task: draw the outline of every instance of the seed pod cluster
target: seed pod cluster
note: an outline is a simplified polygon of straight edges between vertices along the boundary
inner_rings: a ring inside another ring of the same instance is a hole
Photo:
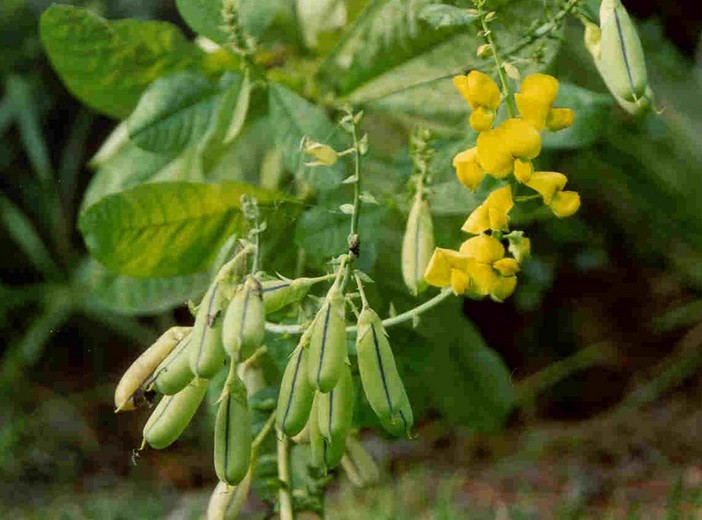
[[[381,321],[377,314],[370,308],[364,307],[359,317],[356,346],[359,370],[364,391],[370,405],[378,417],[383,427],[390,433],[394,435],[409,435],[413,424],[413,413],[403,384],[398,372],[388,338]]]
[[[144,393],[147,388],[150,378],[159,365],[171,352],[188,333],[189,327],[173,327],[168,330],[152,345],[137,358],[127,370],[116,387],[114,399],[117,412],[135,409],[144,400]]]
[[[265,332],[265,310],[260,282],[254,277],[249,275],[244,282],[236,291],[227,308],[222,329],[222,338],[225,350],[234,361],[247,358],[262,343]]]
[[[403,238],[401,263],[403,279],[410,292],[415,296],[424,290],[427,286],[423,275],[430,261],[435,245],[432,219],[428,202],[423,198],[421,192],[417,192],[407,220],[406,230]]]

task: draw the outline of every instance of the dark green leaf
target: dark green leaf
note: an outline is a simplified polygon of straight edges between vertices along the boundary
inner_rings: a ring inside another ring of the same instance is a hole
[[[567,149],[574,149],[591,145],[600,138],[603,129],[608,123],[614,101],[610,95],[593,92],[569,83],[561,82],[557,98],[554,106],[573,109],[575,113],[575,121],[571,127],[557,132],[543,132],[542,137],[542,144],[544,148]]]
[[[45,11],[40,20],[41,39],[53,66],[74,95],[96,110],[117,118],[125,118],[135,106],[143,90],[155,79],[167,73],[197,65],[200,60],[201,53],[187,41],[176,27],[168,23],[161,22],[133,20],[108,21],[84,9],[62,5],[54,5]]]
[[[323,109],[309,102],[289,89],[277,83],[271,83],[269,87],[269,102],[271,122],[274,129],[276,144],[282,149],[285,167],[301,179],[320,190],[328,190],[339,185],[344,175],[343,161],[337,162],[334,166],[326,167],[308,167],[303,164],[312,158],[305,157],[300,146],[301,140],[305,136],[319,142],[331,145],[339,150],[339,139],[336,134],[339,130],[329,119]]]
[[[423,8],[420,13],[419,18],[431,25],[435,30],[443,27],[462,26],[469,25],[479,17],[475,14],[470,12],[466,9],[444,4],[431,4]]]
[[[215,42],[222,44],[227,42],[227,34],[222,28],[224,21],[222,15],[222,7],[224,2],[221,0],[176,0],[176,5],[179,12],[182,17],[191,29],[197,33]]]
[[[120,193],[105,197],[81,214],[79,225],[90,253],[108,268],[118,273],[138,277],[168,277],[196,273],[209,268],[223,243],[234,233],[243,229],[243,220],[240,210],[241,195],[254,196],[263,207],[286,200],[281,194],[241,183],[204,184],[180,182],[165,183],[144,184]]]

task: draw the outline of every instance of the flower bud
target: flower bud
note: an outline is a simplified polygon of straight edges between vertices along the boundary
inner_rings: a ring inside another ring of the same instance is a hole
[[[244,282],[236,291],[226,311],[222,328],[222,338],[225,350],[235,362],[246,358],[252,354],[254,350],[260,346],[265,334],[265,309],[260,282],[254,277],[249,275]]]
[[[338,160],[338,153],[333,148],[328,145],[317,142],[305,137],[302,143],[303,152],[312,156],[317,160],[314,162],[306,164],[309,166],[333,166]]]
[[[171,352],[187,334],[190,329],[189,327],[172,327],[167,331],[152,345],[137,358],[127,370],[116,387],[114,396],[116,411],[133,410],[142,402],[145,386],[159,365]]]
[[[402,273],[405,284],[411,293],[416,296],[425,289],[427,285],[423,276],[432,254],[435,246],[432,220],[428,202],[422,198],[419,192],[414,200],[413,204],[408,216],[402,247]]]

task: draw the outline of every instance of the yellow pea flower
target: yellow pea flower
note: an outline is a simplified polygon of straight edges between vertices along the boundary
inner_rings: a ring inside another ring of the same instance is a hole
[[[469,119],[469,125],[476,131],[481,132],[491,129],[495,119],[496,113],[494,110],[484,107],[479,107],[474,110]]]
[[[482,297],[486,296],[492,292],[499,280],[499,277],[492,267],[487,264],[475,263],[468,271],[470,276],[471,282],[470,288],[468,292],[469,296],[476,297]]]
[[[461,229],[465,232],[478,235],[489,229],[506,231],[508,228],[508,214],[514,205],[510,186],[505,186],[500,188],[493,190],[482,204],[471,213]]]
[[[453,291],[455,295],[461,295],[465,293],[469,288],[471,284],[471,279],[468,273],[464,271],[457,269],[452,269],[450,277],[450,284]]]
[[[477,140],[477,153],[480,166],[488,173],[497,178],[504,178],[512,171],[514,158],[512,155],[508,146],[503,139],[502,134],[497,130],[489,130],[480,133]]]
[[[425,271],[424,276],[425,281],[430,285],[441,288],[451,286],[457,294],[462,294],[465,290],[457,292],[463,282],[461,277],[452,271],[467,272],[468,265],[476,262],[475,260],[454,250],[441,248],[436,248]]]
[[[513,276],[518,272],[520,268],[519,264],[516,259],[512,258],[502,258],[495,261],[491,266],[498,271],[502,276]]]
[[[520,116],[524,121],[532,125],[538,131],[543,130],[550,111],[550,106],[543,103],[541,97],[522,93],[515,93],[515,99]]]
[[[528,160],[516,159],[514,163],[514,174],[518,181],[522,183],[526,183],[530,180],[533,173],[533,166],[532,162]]]
[[[497,279],[492,286],[490,294],[491,299],[497,302],[502,302],[514,293],[517,285],[517,276],[506,276],[504,277],[497,277]]]
[[[480,183],[484,177],[485,173],[478,163],[477,152],[477,146],[458,153],[454,158],[453,163],[457,177],[460,182],[469,189],[474,191]]]
[[[460,246],[459,253],[475,259],[478,263],[491,264],[501,259],[505,256],[505,249],[501,242],[492,236],[486,235],[478,235],[467,240]]]
[[[559,87],[558,80],[554,77],[550,75],[541,73],[536,73],[528,76],[523,79],[520,86],[520,93],[526,95],[531,96],[545,105],[552,105],[556,99]]]
[[[486,107],[494,110],[500,105],[500,94],[499,87],[491,77],[477,70],[473,70],[468,75],[462,76],[455,76],[453,79],[453,84],[474,110],[479,107]]]
[[[553,108],[553,103],[555,102],[559,87],[557,79],[547,74],[534,74],[525,78],[520,85],[520,92],[515,94],[515,99],[521,118],[526,122],[530,124],[539,132],[547,127],[550,131],[557,131],[569,127],[573,123],[575,116],[574,112],[570,109]]]
[[[555,172],[534,172],[526,185],[539,193],[542,197],[545,204],[550,205],[555,194],[563,189],[567,181],[567,177],[561,173]]]
[[[571,216],[578,211],[580,204],[580,197],[578,193],[573,191],[561,191],[556,193],[551,202],[550,206],[553,212],[559,217],[563,218]]]
[[[575,114],[573,110],[568,108],[554,108],[549,111],[546,121],[547,128],[551,131],[556,131],[570,127],[573,123],[575,118]]]
[[[530,124],[518,118],[511,118],[502,122],[496,130],[500,135],[514,158],[529,160],[533,159],[538,156],[541,150],[541,139],[537,130]]]

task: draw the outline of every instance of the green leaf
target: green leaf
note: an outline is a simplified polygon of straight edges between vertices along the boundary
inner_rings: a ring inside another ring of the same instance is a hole
[[[105,197],[82,213],[79,220],[79,227],[91,254],[108,268],[120,274],[138,277],[168,277],[196,273],[208,268],[229,236],[245,227],[240,210],[241,195],[254,196],[263,208],[287,200],[281,194],[241,183],[204,184],[180,182],[141,184],[126,191]]]
[[[176,6],[180,15],[191,29],[195,32],[217,43],[223,44],[227,42],[227,34],[222,28],[224,21],[222,17],[223,0],[176,0]]]
[[[141,148],[149,151],[162,153],[177,152],[202,137],[209,125],[217,103],[221,98],[221,89],[203,76],[191,71],[180,71],[173,74],[157,79],[145,91],[132,115],[128,118],[127,123],[130,139]]]
[[[165,22],[130,20],[108,21],[84,9],[62,5],[54,5],[44,12],[40,21],[40,37],[54,68],[72,93],[89,106],[112,117],[125,118],[136,105],[141,93],[152,81],[167,73],[198,65],[202,54],[199,50],[185,39],[177,27]]]
[[[316,141],[330,145],[340,151],[344,145],[339,146],[338,129],[329,119],[323,109],[309,102],[289,89],[277,83],[271,83],[269,87],[269,106],[271,122],[275,132],[276,145],[282,150],[285,167],[292,172],[299,178],[318,189],[323,191],[331,189],[339,185],[344,175],[344,167],[342,161],[337,162],[334,166],[326,167],[310,167],[303,165],[309,158],[305,157],[300,145],[302,138],[306,136]]]
[[[495,71],[490,57],[478,58],[474,52],[483,41],[475,31],[461,27],[446,27],[436,30],[419,19],[421,11],[432,0],[375,0],[370,3],[319,69],[321,77],[352,103],[363,104],[422,85],[429,86],[423,93],[429,93],[435,83],[471,69],[478,69],[488,72]],[[554,38],[531,41],[524,36],[547,19],[539,19],[546,12],[543,0],[513,0],[490,6],[498,13],[490,28],[497,37],[497,44],[504,55],[520,62],[520,73],[527,75],[542,66],[531,58],[538,53],[541,63],[549,62],[559,44]],[[472,7],[472,2],[460,1],[460,7]],[[427,101],[427,107],[442,105],[434,102],[431,106]],[[415,104],[423,103],[415,97]]]
[[[204,293],[211,279],[211,273],[205,271],[189,275],[164,278],[138,278],[117,274],[110,271],[96,261],[90,260],[80,274],[89,289],[89,300],[102,307],[121,314],[130,315],[154,314],[166,311]]]
[[[432,4],[424,7],[420,13],[419,18],[431,25],[435,30],[443,27],[462,26],[468,25],[478,18],[477,14],[472,13],[467,10],[450,5],[442,4]]]
[[[603,135],[602,131],[609,122],[611,110],[614,102],[610,95],[594,92],[569,83],[560,82],[559,91],[554,106],[573,109],[575,113],[575,121],[571,127],[557,132],[543,132],[542,137],[542,144],[543,148],[562,149],[572,149],[585,147],[594,143]]]

